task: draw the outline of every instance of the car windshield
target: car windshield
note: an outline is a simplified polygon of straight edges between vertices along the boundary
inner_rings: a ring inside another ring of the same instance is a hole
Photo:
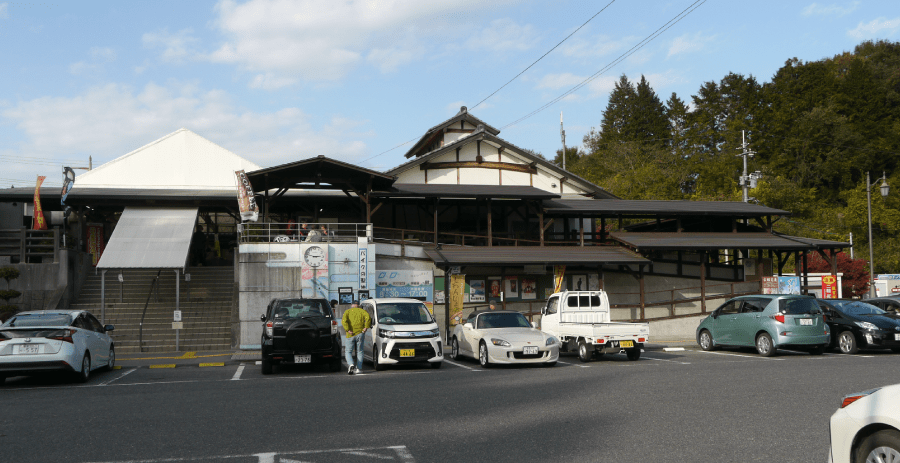
[[[477,329],[506,328],[531,328],[532,326],[524,316],[520,313],[486,313],[479,316],[477,320]]]
[[[881,315],[886,313],[885,311],[877,307],[867,303],[856,301],[828,301],[833,305],[839,308],[843,312],[849,315]]]
[[[313,316],[330,316],[332,313],[330,307],[325,301],[317,300],[282,300],[277,303],[274,312],[274,318],[279,319],[289,319]]]
[[[401,324],[423,324],[432,323],[433,320],[430,313],[425,305],[419,302],[400,302],[396,303],[379,303],[377,306],[377,312],[378,322],[382,324],[400,325]]]
[[[57,313],[23,313],[15,316],[6,321],[2,326],[7,327],[21,327],[44,326],[67,326],[71,324],[72,318],[69,314]]]
[[[779,300],[779,311],[785,314],[796,315],[801,315],[814,314],[820,311],[819,307],[815,300],[811,298],[793,298],[789,299],[783,299]]]

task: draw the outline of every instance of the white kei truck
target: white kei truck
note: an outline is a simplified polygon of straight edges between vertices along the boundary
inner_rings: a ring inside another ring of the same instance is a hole
[[[548,299],[547,304],[541,311],[541,330],[558,338],[561,344],[561,351],[577,351],[579,360],[587,362],[606,353],[625,353],[629,361],[639,360],[644,343],[649,342],[649,323],[610,322],[610,302],[605,291],[599,291],[566,291],[552,294]]]

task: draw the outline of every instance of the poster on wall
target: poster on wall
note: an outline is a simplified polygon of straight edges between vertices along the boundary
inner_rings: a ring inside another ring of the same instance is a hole
[[[365,300],[370,298],[370,291],[368,290],[359,290],[358,293],[358,300],[361,301]]]
[[[794,294],[798,295],[801,294],[800,289],[800,276],[779,276],[778,279],[779,286],[778,290],[778,294]]]
[[[587,275],[572,275],[571,289],[574,291],[586,291],[588,288]]]
[[[376,272],[376,297],[414,298],[424,301],[433,302],[433,275],[432,271],[409,270],[385,270]]]
[[[591,291],[600,291],[600,280],[598,274],[588,274],[588,289]]]
[[[339,296],[338,300],[339,304],[351,304],[353,301],[353,287],[340,287],[338,290]]]
[[[513,276],[511,277],[505,277],[505,298],[518,298],[519,289],[518,284],[518,277]]]
[[[769,277],[762,277],[762,294],[778,294],[778,277],[774,276]]]
[[[469,283],[470,288],[469,297],[469,302],[485,302],[485,280],[470,280]]]
[[[488,277],[488,290],[489,288],[488,294],[490,298],[499,298],[502,290],[501,279],[500,277]]]
[[[522,299],[527,300],[536,300],[536,280],[532,278],[522,278]]]

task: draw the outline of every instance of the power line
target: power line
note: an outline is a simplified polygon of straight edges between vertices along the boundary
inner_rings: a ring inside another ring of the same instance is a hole
[[[580,26],[553,47],[515,76],[493,92],[473,106],[472,109],[476,108],[485,101],[490,98],[527,71],[536,64],[566,41],[586,25],[597,16],[608,8],[616,0],[612,0],[605,6],[601,10],[596,13]]]

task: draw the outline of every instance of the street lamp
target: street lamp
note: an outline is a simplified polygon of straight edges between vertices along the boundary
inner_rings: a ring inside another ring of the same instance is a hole
[[[872,237],[872,222],[871,199],[871,188],[873,184],[870,180],[870,174],[867,170],[866,188],[868,209],[868,227],[869,249],[869,262],[870,268],[869,293],[872,298],[876,297],[874,285],[874,263]],[[880,187],[880,192],[883,197],[887,197],[889,193],[890,188],[886,181],[886,176],[883,171],[883,176],[875,181],[882,180],[882,184]]]

